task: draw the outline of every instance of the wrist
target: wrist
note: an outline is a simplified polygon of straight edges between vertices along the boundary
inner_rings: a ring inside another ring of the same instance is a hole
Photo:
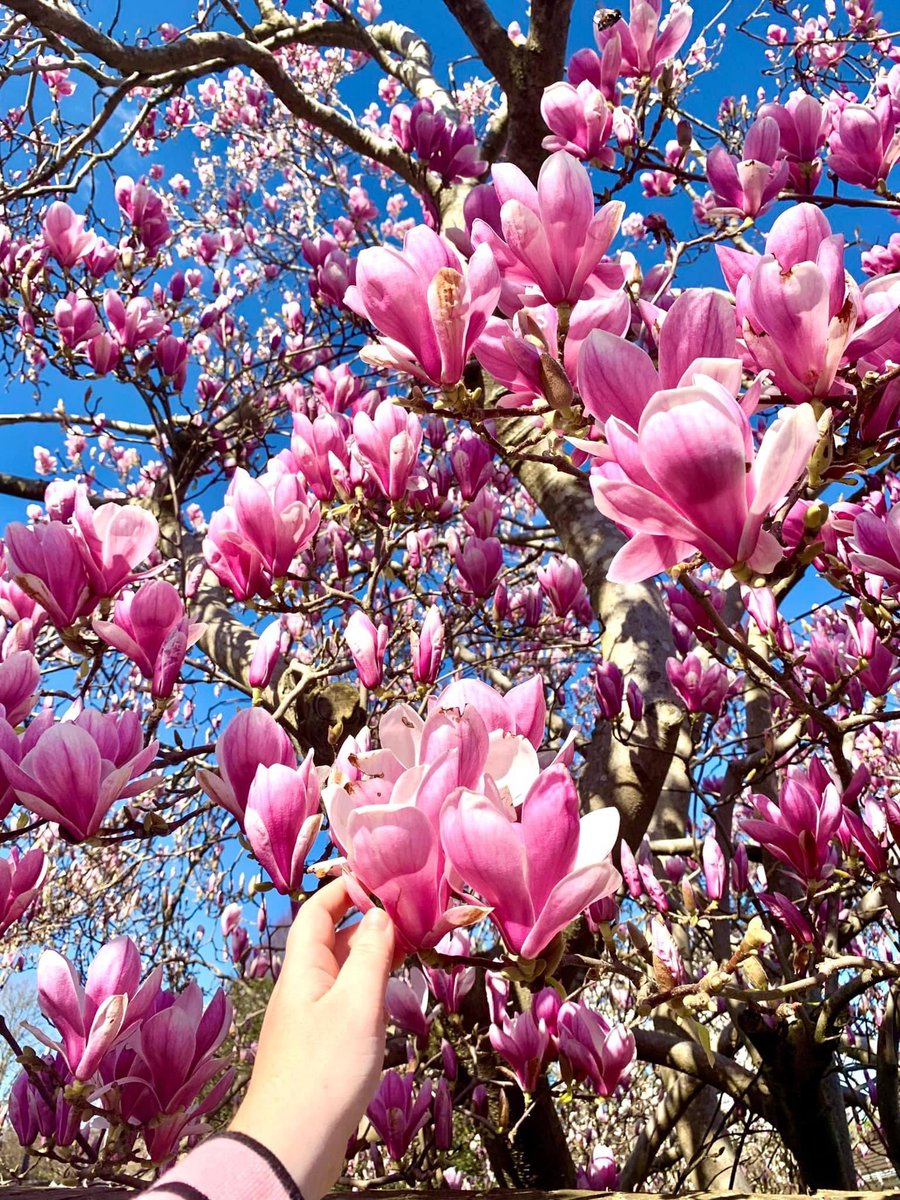
[[[298,1116],[286,1124],[282,1114],[288,1106],[278,1106],[281,1111],[275,1111],[271,1105],[257,1105],[249,1095],[241,1105],[228,1127],[229,1132],[249,1139],[256,1143],[278,1162],[294,1189],[294,1200],[321,1200],[335,1180],[328,1177],[327,1153],[314,1131],[314,1125]]]

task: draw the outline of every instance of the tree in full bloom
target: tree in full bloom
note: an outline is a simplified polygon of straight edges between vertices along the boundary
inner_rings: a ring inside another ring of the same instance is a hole
[[[345,1175],[362,1186],[709,1188],[855,1188],[866,1154],[884,1154],[900,1172],[896,937],[900,680],[900,245],[889,218],[900,211],[900,44],[871,0],[824,1],[770,16],[743,0],[716,26],[682,0],[633,0],[624,13],[575,0],[534,0],[505,28],[491,0],[422,6],[421,29],[404,27],[389,0],[315,1],[307,13],[285,0],[211,0],[189,21],[175,4],[150,30],[103,0],[75,8],[45,0],[5,0],[0,37],[10,69],[0,78],[0,331],[8,385],[2,405],[0,620],[0,925],[5,975],[34,966],[40,1023],[0,1028],[20,1059],[8,1077],[7,1122],[33,1157],[61,1157],[83,1177],[148,1177],[230,1111],[255,1053],[250,1005],[278,976],[288,921],[323,880],[342,873],[357,909],[385,908],[406,958],[388,988],[390,1031],[383,1081],[347,1154]],[[738,74],[749,94],[723,95]]]

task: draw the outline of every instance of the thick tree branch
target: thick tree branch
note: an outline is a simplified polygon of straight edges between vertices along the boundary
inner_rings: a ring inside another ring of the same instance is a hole
[[[631,733],[627,746],[613,736],[608,722],[600,723],[585,753],[586,766],[582,778],[582,796],[590,809],[614,804],[622,817],[622,835],[630,845],[636,845],[647,829],[670,766],[683,716],[671,690],[665,670],[665,660],[674,652],[670,624],[659,593],[652,584],[622,585],[611,583],[606,576],[611,559],[624,542],[624,536],[595,508],[586,476],[567,474],[547,462],[518,460],[516,448],[533,439],[534,429],[527,421],[503,423],[502,439],[514,470],[564,544],[567,553],[579,563],[595,611],[603,626],[602,648],[605,658],[616,663],[627,679],[635,681],[644,699],[644,718]]]
[[[630,1192],[641,1187],[654,1164],[660,1149],[694,1098],[705,1087],[701,1082],[687,1076],[677,1076],[675,1085],[665,1090],[653,1116],[644,1122],[634,1146],[621,1172],[619,1186],[623,1191]]]
[[[64,7],[50,0],[7,0],[6,8],[23,16],[44,34],[53,34],[77,45],[82,49],[123,74],[135,73],[150,77],[222,59],[235,65],[241,62],[247,39],[221,31],[198,32],[158,46],[127,45],[105,34],[78,15],[74,8]],[[353,22],[341,20],[323,20],[301,21],[285,18],[285,20],[267,21],[252,30],[258,44],[271,49],[290,44],[360,49],[358,36]]]
[[[401,61],[391,70],[417,99],[429,99],[434,103],[435,109],[456,122],[459,118],[458,111],[452,96],[437,80],[434,74],[434,63],[433,52],[428,42],[409,28],[394,21],[390,21],[369,28],[364,32],[374,45],[373,49],[380,47],[401,57]],[[389,70],[389,63],[383,60],[380,65]]]
[[[878,1034],[876,1062],[877,1101],[883,1139],[887,1153],[895,1170],[900,1171],[900,1067],[898,1063],[898,1039],[897,990],[893,987],[887,996],[884,1012]]]
[[[273,48],[289,44],[336,45],[362,49],[357,28],[351,22],[325,21],[294,23],[288,28],[279,27],[273,34],[267,25],[259,28],[259,42],[221,32],[199,33],[156,48],[125,45],[95,29],[72,10],[61,9],[45,0],[11,0],[10,9],[26,17],[42,33],[66,39],[126,77],[135,77],[134,84],[149,87],[167,86],[199,74],[213,73],[230,66],[248,66],[268,84],[273,93],[292,114],[342,142],[353,151],[391,168],[417,190],[427,187],[426,174],[396,144],[373,135],[331,107],[311,97],[298,87],[273,52]]]
[[[770,1100],[768,1087],[765,1081],[727,1057],[716,1053],[709,1054],[696,1042],[656,1031],[634,1029],[634,1034],[638,1058],[643,1061],[667,1067],[724,1091],[764,1117]]]
[[[513,65],[516,49],[512,44],[506,31],[496,18],[485,0],[444,0],[445,6],[451,13],[488,69],[505,92],[510,93],[514,82]]]
[[[47,481],[19,476],[0,471],[0,493],[13,497],[17,499],[41,503],[47,486]]]

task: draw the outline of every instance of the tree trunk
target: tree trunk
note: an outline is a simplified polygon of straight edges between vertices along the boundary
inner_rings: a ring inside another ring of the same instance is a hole
[[[763,1016],[747,1012],[741,1025],[763,1059],[761,1070],[769,1090],[768,1116],[796,1161],[803,1187],[815,1190],[822,1188],[852,1189],[856,1181],[847,1117],[834,1054],[830,1048],[815,1041],[813,1029],[802,1018],[791,1022],[783,1020],[773,1027],[765,1025]]]

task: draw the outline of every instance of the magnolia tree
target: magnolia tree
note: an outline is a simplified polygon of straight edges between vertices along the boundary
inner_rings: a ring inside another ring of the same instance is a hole
[[[709,5],[633,0],[628,14],[559,0],[450,0],[421,7],[425,29],[408,29],[377,1],[165,0],[152,15],[110,1],[8,0],[2,7],[0,327],[6,371],[0,689],[0,924],[5,972],[29,969],[43,1021],[0,1023],[20,1067],[7,1075],[7,1122],[23,1147],[86,1177],[150,1176],[231,1110],[249,1074],[259,1016],[291,915],[327,876],[344,873],[356,907],[384,906],[407,958],[387,993],[391,1021],[383,1082],[347,1152],[346,1183],[465,1187],[855,1187],[876,1153],[900,1169],[897,988],[900,618],[900,246],[891,173],[900,155],[900,41],[870,1]],[[749,95],[721,99],[737,72]]]

